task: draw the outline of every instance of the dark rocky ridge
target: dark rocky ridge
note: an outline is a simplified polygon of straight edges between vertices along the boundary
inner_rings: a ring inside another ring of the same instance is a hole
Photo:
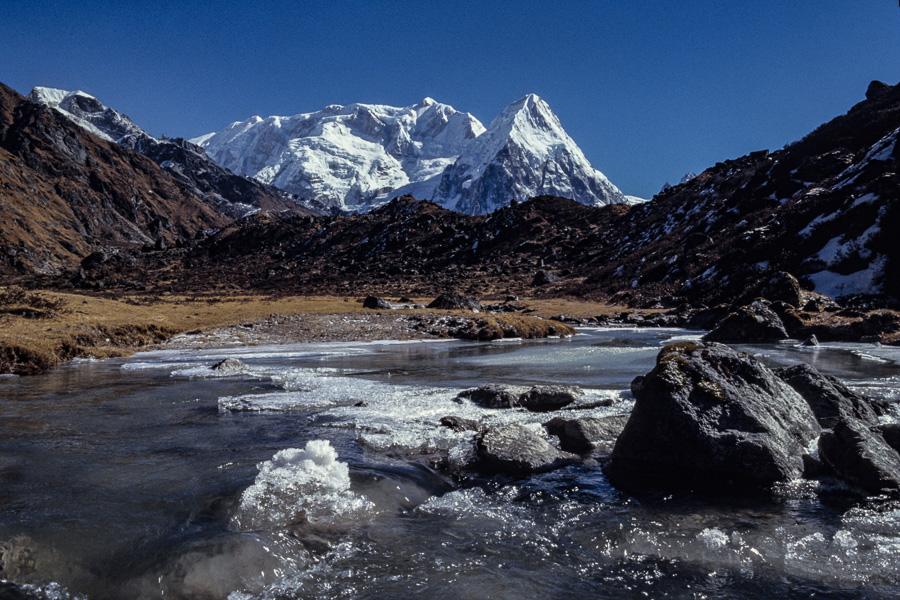
[[[0,83],[0,221],[3,225],[0,241],[0,272],[7,278],[18,273],[58,275],[77,268],[83,258],[100,248],[132,247],[159,241],[171,245],[193,237],[202,231],[221,227],[229,222],[229,216],[213,203],[195,193],[190,187],[168,175],[147,157],[87,133],[56,112],[27,100]]]
[[[869,98],[792,145],[773,153],[763,151],[720,163],[640,206],[587,207],[569,200],[545,196],[472,218],[406,196],[368,214],[312,217],[259,213],[234,222],[208,238],[173,249],[169,235],[165,252],[119,254],[85,273],[85,281],[127,287],[138,284],[171,291],[244,289],[274,292],[434,296],[449,291],[477,297],[492,294],[566,295],[646,306],[674,307],[684,303],[739,307],[768,294],[785,303],[772,305],[791,336],[823,333],[817,329],[802,330],[790,273],[797,276],[803,289],[811,289],[826,269],[839,278],[876,265],[879,276],[861,291],[883,291],[867,307],[900,304],[900,247],[890,242],[890,232],[900,225],[897,130],[900,125],[900,86],[877,86]],[[858,339],[879,327],[860,324],[845,339]]]

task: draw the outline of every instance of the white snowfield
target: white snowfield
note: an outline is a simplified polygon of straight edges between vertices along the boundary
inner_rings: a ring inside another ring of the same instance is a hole
[[[450,209],[471,214],[482,214],[538,194],[561,195],[589,205],[630,202],[603,174],[593,168],[545,102],[532,93],[507,107],[486,129],[474,116],[428,98],[417,104],[402,108],[367,104],[331,105],[317,112],[285,117],[253,118],[235,123],[220,132],[193,138],[219,165],[307,198],[346,210],[365,212],[403,193],[434,201]]]

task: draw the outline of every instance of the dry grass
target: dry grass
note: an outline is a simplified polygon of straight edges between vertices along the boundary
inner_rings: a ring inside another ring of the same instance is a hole
[[[128,355],[146,346],[159,343],[175,335],[261,320],[273,315],[328,315],[368,312],[361,307],[362,298],[325,297],[217,296],[202,294],[186,296],[124,296],[116,299],[54,292],[24,292],[16,288],[0,288],[0,373],[37,374],[73,357],[105,358]],[[575,331],[567,325],[521,314],[477,314],[451,311],[471,320],[471,326],[458,336],[470,339],[496,339],[502,337],[536,338],[557,335],[571,335]],[[530,315],[548,317],[563,313],[575,316],[590,316],[619,312],[621,307],[608,307],[599,304],[559,300],[524,300],[530,308]],[[421,310],[402,310],[396,312],[423,314]],[[428,311],[447,315],[450,311]]]
[[[354,299],[293,297],[280,299],[246,296],[222,298],[169,296],[146,298],[136,296],[113,299],[50,292],[28,293],[24,299],[18,290],[0,287],[0,298],[13,297],[16,301],[0,307],[0,373],[35,374],[51,368],[61,361],[76,357],[104,358],[127,355],[147,345],[161,342],[177,334],[261,319],[273,314],[327,314],[357,312],[362,309]]]

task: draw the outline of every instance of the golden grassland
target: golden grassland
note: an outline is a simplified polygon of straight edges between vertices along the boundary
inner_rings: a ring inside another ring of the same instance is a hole
[[[73,357],[106,358],[124,356],[183,333],[197,332],[264,319],[272,315],[327,315],[371,312],[362,308],[362,298],[290,296],[286,297],[197,295],[193,296],[164,296],[130,295],[116,297],[45,291],[26,291],[13,287],[0,287],[0,373],[37,374]],[[528,307],[528,314],[476,315],[459,311],[398,310],[396,314],[452,314],[472,320],[470,339],[490,339],[499,333],[516,334],[521,337],[540,337],[572,333],[571,328],[560,323],[533,318],[565,314],[577,317],[616,313],[624,308],[580,301],[536,299],[522,302]]]

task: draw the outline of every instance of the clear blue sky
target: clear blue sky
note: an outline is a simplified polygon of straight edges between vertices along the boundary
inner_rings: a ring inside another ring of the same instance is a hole
[[[617,1],[410,2],[288,1],[83,1],[0,0],[0,81],[26,95],[34,85],[84,90],[129,116],[152,135],[191,137],[216,130],[253,115],[287,115],[317,110],[329,104],[360,102],[407,106],[429,96],[475,115],[487,125],[507,104],[532,91],[544,98],[592,163],[627,194],[650,197],[664,182],[754,150],[779,148],[861,101],[870,79],[900,82],[900,8],[895,0]]]

